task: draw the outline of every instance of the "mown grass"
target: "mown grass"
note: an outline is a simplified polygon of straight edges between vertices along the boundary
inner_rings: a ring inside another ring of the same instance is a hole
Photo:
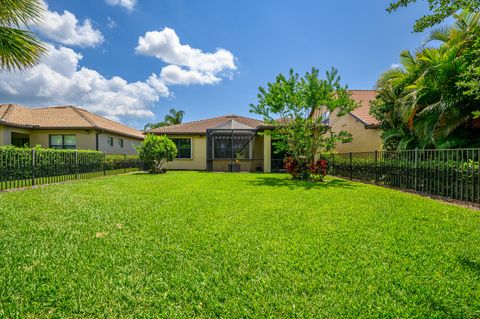
[[[0,194],[0,317],[37,318],[146,318],[239,317],[278,318],[346,318],[480,318],[480,212],[445,204],[429,199],[388,189],[330,178],[324,183],[293,182],[284,175],[195,173],[191,172],[169,172],[165,175],[136,174],[73,182],[31,190]]]

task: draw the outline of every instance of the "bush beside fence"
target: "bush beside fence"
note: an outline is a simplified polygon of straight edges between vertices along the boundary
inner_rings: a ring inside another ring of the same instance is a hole
[[[116,174],[142,169],[143,165],[137,157],[121,155],[107,155],[98,151],[41,149],[37,148],[31,149],[8,147],[0,147],[0,191],[8,189],[60,182],[78,179],[86,179],[100,176]]]
[[[435,195],[463,201],[480,203],[480,168],[479,164],[480,154],[480,149],[453,149],[451,150],[418,150],[396,151],[385,151],[333,154],[329,156],[329,171],[331,175],[414,191],[429,195]]]

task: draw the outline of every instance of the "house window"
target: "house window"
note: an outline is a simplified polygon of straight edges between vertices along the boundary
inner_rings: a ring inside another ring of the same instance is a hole
[[[113,147],[114,142],[113,141],[113,137],[107,137],[107,146]]]
[[[232,143],[232,138],[228,136],[219,136],[213,138],[213,154],[214,159],[232,159],[230,158],[239,159],[251,159],[251,138],[248,136],[237,136],[233,138],[233,146]]]
[[[191,145],[191,138],[172,138],[171,140],[174,142],[177,148],[178,153],[176,158],[185,159],[190,159],[192,158]]]
[[[324,124],[329,124],[330,122],[330,113],[331,112],[327,111],[323,113],[322,116],[321,122]]]
[[[49,138],[49,147],[55,149],[76,149],[76,136],[74,135],[50,135]]]
[[[123,139],[119,139],[118,143],[120,148],[123,148],[124,146],[124,140]]]

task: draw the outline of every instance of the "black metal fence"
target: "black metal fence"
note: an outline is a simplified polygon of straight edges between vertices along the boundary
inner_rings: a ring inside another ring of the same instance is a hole
[[[108,175],[119,174],[142,169],[144,164],[137,157],[122,155],[106,155],[100,152],[90,151],[63,150],[26,149],[10,148],[0,148],[0,191],[9,189],[61,182],[78,179],[85,179]]]
[[[480,149],[452,149],[448,150],[418,150],[396,151],[382,151],[355,153],[329,154],[329,171],[331,175],[379,184],[418,192],[429,195],[435,195],[463,201],[480,203]]]

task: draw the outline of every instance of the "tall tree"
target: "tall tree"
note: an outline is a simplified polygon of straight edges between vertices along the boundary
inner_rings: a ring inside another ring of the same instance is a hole
[[[164,122],[169,123],[167,124],[172,125],[181,124],[182,123],[185,112],[182,110],[177,111],[173,108],[169,110],[169,114],[165,115],[164,120]]]
[[[426,0],[432,13],[422,17],[417,20],[413,28],[415,32],[421,32],[428,28],[438,24],[445,20],[448,17],[453,15],[457,12],[464,10],[472,12],[478,12],[480,9],[480,0]],[[393,3],[392,1],[387,9],[390,13],[395,11],[402,7],[406,7],[419,1],[417,0],[395,0]]]
[[[160,122],[154,123],[147,123],[144,128],[144,130],[148,130],[160,127],[168,126],[172,125],[181,124],[183,120],[185,113],[182,109],[178,111],[173,108],[171,109],[170,109],[168,114],[164,116],[164,120]]]
[[[18,70],[24,70],[35,66],[46,51],[46,49],[42,43],[32,31],[24,29],[30,24],[40,21],[45,13],[45,8],[42,0],[0,0],[0,70],[5,70],[9,71]]]
[[[324,121],[323,114],[336,112],[340,117],[353,110],[357,105],[351,98],[346,86],[341,86],[339,72],[334,69],[326,73],[326,79],[320,79],[318,69],[313,68],[302,77],[291,69],[288,75],[279,74],[273,83],[268,83],[267,88],[259,87],[258,104],[250,104],[250,112],[261,115],[266,123],[273,126],[272,134],[273,144],[277,151],[289,153],[298,167],[306,169],[298,175],[303,177],[308,174],[307,168],[315,166],[315,159],[321,152],[332,150],[338,141],[346,142],[351,140],[351,135],[345,131],[334,133],[330,126]]]
[[[382,136],[386,145],[392,148],[406,149],[415,147],[424,148],[451,148],[480,146],[480,118],[478,117],[480,109],[478,96],[469,87],[476,88],[479,82],[474,78],[475,74],[466,82],[472,61],[479,57],[475,56],[476,44],[480,35],[480,13],[473,14],[466,12],[462,12],[452,27],[433,30],[427,40],[437,40],[442,42],[441,46],[431,48],[423,47],[413,54],[405,50],[401,55],[402,68],[390,70],[383,74],[378,82],[378,93],[377,98],[372,104],[372,114],[382,122]]]

